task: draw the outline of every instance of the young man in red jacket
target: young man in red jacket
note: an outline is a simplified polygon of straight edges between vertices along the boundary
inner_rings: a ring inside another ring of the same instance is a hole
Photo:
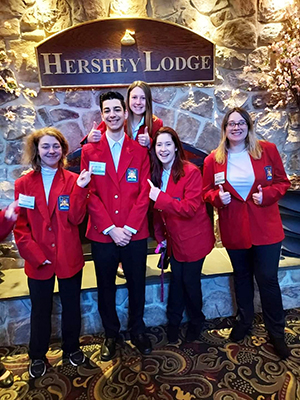
[[[129,317],[128,328],[130,332],[132,342],[142,354],[150,354],[152,350],[151,342],[145,332],[145,325],[143,319],[145,296],[145,280],[148,230],[147,213],[149,202],[149,187],[146,179],[150,176],[150,165],[148,151],[126,135],[124,131],[124,124],[127,114],[123,96],[117,92],[108,92],[101,95],[100,102],[102,118],[106,125],[106,130],[98,143],[89,143],[82,148],[81,168],[92,171],[92,178],[90,184],[90,196],[88,206],[89,219],[86,236],[91,240],[92,254],[95,265],[98,289],[98,306],[105,332],[105,340],[101,350],[101,359],[108,362],[115,354],[116,344],[119,335],[120,323],[117,315],[115,302],[116,290],[115,279],[118,265],[121,261],[126,278],[129,296]]]

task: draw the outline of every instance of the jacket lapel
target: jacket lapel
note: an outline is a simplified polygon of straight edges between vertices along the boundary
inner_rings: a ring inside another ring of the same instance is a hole
[[[63,169],[58,169],[58,170],[55,175],[52,183],[49,195],[48,206],[49,213],[50,219],[58,203],[58,199],[59,195],[64,194],[65,181]]]
[[[45,192],[41,173],[39,172],[35,172],[32,176],[32,182],[31,195],[35,197],[35,206],[39,211],[43,218],[47,223],[50,223],[50,219],[48,207],[46,201]]]
[[[257,192],[258,189],[257,188],[258,185],[257,178],[259,175],[259,168],[261,168],[261,159],[259,160],[254,160],[250,154],[250,159],[253,169],[254,177],[254,181],[252,186],[250,190],[246,200],[247,200],[251,197],[253,193]]]
[[[125,134],[124,142],[122,148],[119,162],[117,174],[118,180],[120,182],[127,170],[130,165],[131,161],[132,161],[133,155],[132,139],[131,139]]]
[[[104,133],[101,145],[98,148],[100,160],[106,162],[106,174],[108,174],[113,182],[117,187],[119,187],[118,182],[117,172],[116,172],[113,160],[112,155],[106,136]],[[98,143],[100,144],[101,141]]]
[[[167,185],[166,189],[166,193],[167,193],[171,196],[173,196],[173,193],[176,187],[176,186],[173,179],[172,175],[172,171],[171,170]],[[178,183],[177,184],[178,186]]]

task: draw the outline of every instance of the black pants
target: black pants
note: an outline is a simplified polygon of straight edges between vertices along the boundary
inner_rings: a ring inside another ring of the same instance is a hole
[[[53,295],[55,276],[47,280],[39,280],[28,278],[28,284],[30,292],[30,296],[32,305],[31,314],[31,327],[29,349],[29,355],[31,359],[42,359],[46,354],[48,350],[51,333],[51,319],[53,299]],[[58,279],[59,291],[62,307],[62,348],[64,352],[71,353],[75,351],[79,348],[79,338],[81,326],[80,297],[82,274],[82,269],[74,277],[63,279]]]
[[[184,309],[186,308],[187,313],[190,320],[190,324],[197,328],[201,328],[205,319],[202,309],[201,273],[204,260],[203,258],[195,262],[179,262],[172,256],[170,260],[171,266],[171,275],[169,287],[169,293],[167,309],[167,316],[170,325],[178,326],[181,322]]]
[[[142,240],[132,241],[124,247],[118,246],[114,243],[106,243],[92,242],[91,247],[93,260],[94,260],[97,279],[98,293],[98,307],[105,332],[106,337],[117,337],[120,329],[120,324],[116,310],[116,287],[115,282],[117,269],[119,262],[121,262],[127,283],[129,300],[129,314],[128,329],[133,337],[145,331],[143,318],[145,298],[145,282],[147,249],[147,238]]]
[[[278,266],[281,246],[281,242],[270,245],[253,246],[249,249],[233,250],[227,250],[234,270],[234,279],[236,298],[238,309],[238,316],[242,324],[246,327],[250,327],[252,323],[254,315],[254,307],[253,303],[254,291],[253,275],[255,278],[259,289],[265,326],[269,333],[277,337],[284,337],[284,331],[285,321],[280,288],[278,281]]]

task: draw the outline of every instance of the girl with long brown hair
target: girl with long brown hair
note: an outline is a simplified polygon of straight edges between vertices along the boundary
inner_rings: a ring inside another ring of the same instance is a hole
[[[193,164],[185,160],[184,152],[178,134],[171,128],[162,126],[154,136],[150,151],[152,163],[152,179],[149,183],[151,187],[149,197],[154,203],[154,229],[157,242],[162,245],[166,243],[171,265],[171,276],[167,310],[168,324],[167,333],[169,342],[174,342],[178,340],[179,329],[185,307],[189,318],[188,328],[185,339],[189,342],[197,339],[203,327],[205,317],[202,311],[201,273],[205,257],[212,249],[214,245],[214,238],[212,225],[207,213],[202,197],[202,178],[200,170]]]

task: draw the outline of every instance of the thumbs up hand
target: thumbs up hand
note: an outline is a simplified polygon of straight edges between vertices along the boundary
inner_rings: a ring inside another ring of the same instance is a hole
[[[10,204],[7,208],[5,212],[5,218],[9,220],[16,221],[18,216],[18,200],[16,200]]]
[[[150,186],[149,198],[155,202],[156,201],[159,194],[161,190],[159,188],[155,187],[151,180],[149,179],[147,179],[148,182]]]
[[[224,192],[223,186],[221,185],[219,185],[219,196],[223,205],[228,205],[231,201],[231,194],[228,192]]]
[[[83,169],[80,174],[78,178],[77,179],[77,185],[82,188],[83,188],[90,182],[91,178],[91,171],[87,171],[84,169]]]
[[[138,141],[141,146],[148,147],[150,144],[150,137],[148,131],[148,127],[146,126],[144,130],[144,134],[139,134],[137,138]]]
[[[101,135],[101,131],[96,129],[98,125],[95,120],[93,123],[93,126],[91,130],[88,135],[87,140],[88,143],[95,143],[100,141]]]
[[[253,192],[252,197],[254,204],[259,205],[261,205],[263,200],[263,191],[261,186],[260,183],[257,187],[258,192],[256,193],[254,193]]]

